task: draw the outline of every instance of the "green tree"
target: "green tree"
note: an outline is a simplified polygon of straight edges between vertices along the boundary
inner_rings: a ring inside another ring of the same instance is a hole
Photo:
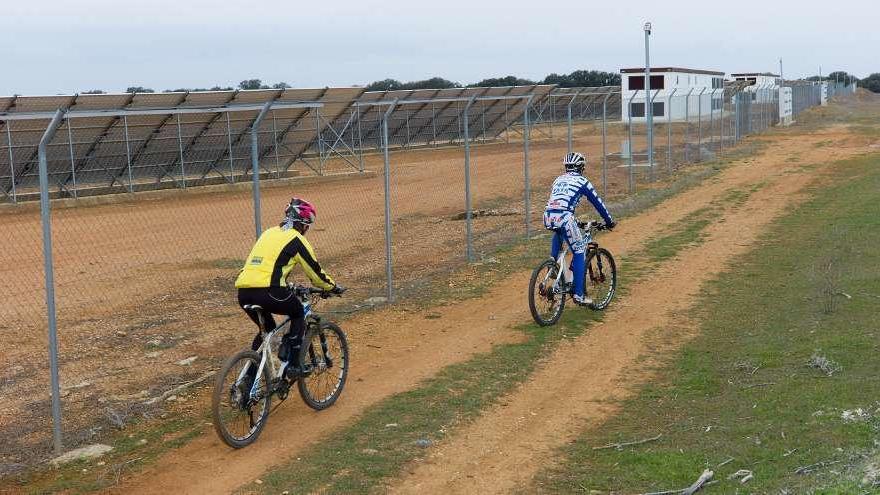
[[[147,88],[140,86],[131,86],[133,87],[129,87],[124,91],[127,93],[152,93],[156,92],[153,89]]]
[[[269,87],[263,85],[261,79],[247,79],[249,80],[244,80],[239,83],[239,88],[244,90],[267,89]]]
[[[394,79],[389,78],[382,80],[373,82],[365,86],[365,91],[390,91],[402,89],[403,84],[399,81]]]
[[[459,87],[459,83],[455,82],[439,77],[433,77],[425,80],[413,81],[402,84],[401,89],[445,89]]]
[[[561,87],[594,87],[620,85],[620,75],[616,73],[612,73],[603,71],[587,70],[576,70],[569,74],[563,75],[553,73],[547,76],[542,83],[547,84],[555,84]]]
[[[272,87],[274,89],[287,89],[292,87],[287,83],[282,81],[282,82],[275,83]]]
[[[880,73],[874,73],[859,81],[859,86],[869,90],[875,93],[880,93]]]
[[[83,91],[79,94],[89,95],[96,94],[105,94],[105,91],[98,89],[93,89],[91,90]]]
[[[521,78],[511,75],[502,77],[488,78],[472,84],[467,85],[470,87],[493,87],[516,86],[534,85],[537,82],[527,79]]]

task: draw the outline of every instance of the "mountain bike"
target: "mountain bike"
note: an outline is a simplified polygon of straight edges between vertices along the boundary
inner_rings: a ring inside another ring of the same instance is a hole
[[[565,241],[557,259],[547,259],[534,269],[529,284],[529,307],[534,321],[541,326],[554,325],[561,317],[565,304],[566,297],[572,294],[573,284],[565,275],[569,270],[571,260],[568,255],[569,247]],[[615,293],[617,282],[616,264],[612,255],[607,249],[602,248],[594,241],[587,244],[585,268],[585,293],[594,299],[588,306],[592,310],[603,310],[608,307]],[[592,222],[578,222],[578,227],[583,229],[585,237],[591,238],[593,232],[608,229],[604,223]],[[562,232],[556,231],[553,235],[562,236]]]
[[[283,336],[290,330],[290,317],[267,333],[259,306],[253,305],[244,306],[246,310],[259,314],[259,325],[263,342],[258,350],[244,350],[230,357],[217,375],[212,399],[212,413],[215,430],[222,440],[231,447],[242,448],[256,441],[268,419],[273,396],[277,396],[282,403],[287,397],[292,386],[296,382],[300,396],[307,405],[316,410],[323,410],[334,404],[341,394],[347,379],[349,364],[349,350],[345,332],[334,323],[322,319],[312,311],[320,300],[337,294],[297,285],[290,288],[303,305],[306,322],[306,330],[299,349],[288,349],[285,355],[294,355],[293,364],[282,360],[279,356]]]

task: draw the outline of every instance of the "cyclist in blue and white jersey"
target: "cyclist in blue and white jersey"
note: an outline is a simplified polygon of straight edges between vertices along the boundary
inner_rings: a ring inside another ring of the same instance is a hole
[[[551,258],[556,259],[562,247],[562,237],[567,242],[573,253],[572,267],[573,275],[573,300],[580,305],[588,305],[592,303],[591,299],[585,296],[585,257],[586,245],[591,239],[584,239],[574,214],[581,197],[586,197],[606,223],[607,228],[612,229],[615,225],[611,215],[591,183],[583,174],[586,160],[583,154],[576,152],[566,154],[563,162],[566,172],[554,181],[543,219],[545,228],[556,232],[561,235],[554,235],[551,248]]]

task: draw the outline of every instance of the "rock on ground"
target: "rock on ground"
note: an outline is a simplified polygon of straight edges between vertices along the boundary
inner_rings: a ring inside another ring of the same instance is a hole
[[[99,457],[113,450],[113,447],[103,444],[95,444],[70,451],[50,461],[52,465],[57,466],[81,459],[90,459]]]

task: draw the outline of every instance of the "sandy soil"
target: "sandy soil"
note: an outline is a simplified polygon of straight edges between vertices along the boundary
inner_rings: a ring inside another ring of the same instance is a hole
[[[613,411],[613,406],[592,407],[596,402],[623,397],[648,374],[625,374],[644,350],[642,338],[686,307],[701,283],[723,268],[728,260],[749,247],[765,223],[801,197],[799,190],[817,171],[800,170],[801,164],[826,161],[868,150],[863,140],[837,128],[819,134],[773,138],[773,152],[737,162],[714,179],[664,203],[649,212],[629,220],[602,241],[621,256],[642,246],[645,241],[681,218],[723,196],[728,190],[767,182],[766,186],[726,220],[711,227],[709,240],[691,253],[691,261],[684,265],[676,258],[660,268],[655,278],[632,288],[632,294],[615,305],[605,324],[560,350],[553,363],[541,369],[530,381],[472,425],[442,444],[427,462],[413,468],[413,474],[394,486],[403,491],[413,490],[473,492],[495,487],[510,488],[532,477],[531,466],[589,421],[595,422]],[[424,312],[405,314],[386,309],[347,321],[358,362],[368,370],[359,372],[357,362],[352,369],[353,379],[339,405],[318,415],[295,403],[278,410],[260,441],[242,453],[223,447],[210,431],[186,447],[165,456],[147,472],[121,485],[119,493],[149,493],[163,487],[181,493],[227,492],[259,476],[267,467],[298,453],[322,436],[351,421],[363,408],[394,393],[408,389],[446,365],[462,360],[494,343],[516,338],[510,327],[529,318],[522,299],[528,273],[518,273],[502,281],[486,296],[454,306],[430,310],[443,315],[439,320],[427,319]],[[551,411],[541,402],[567,394],[564,406]],[[681,292],[680,302],[671,307],[664,287],[673,286]],[[475,473],[492,480],[478,486],[467,476]],[[817,148],[815,142],[833,140],[838,146]],[[769,208],[769,213],[756,215],[761,208]]]

